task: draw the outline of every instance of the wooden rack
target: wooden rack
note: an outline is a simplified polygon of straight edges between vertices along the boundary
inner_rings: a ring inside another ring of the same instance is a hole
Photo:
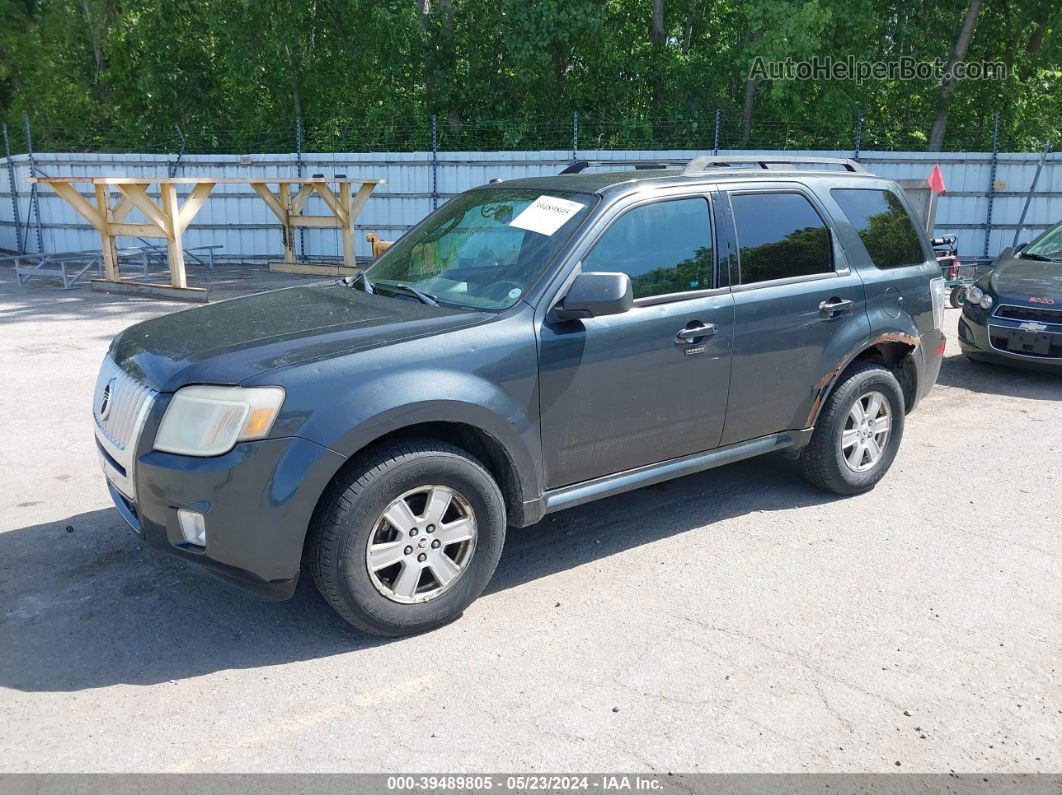
[[[202,301],[207,301],[207,290],[187,285],[182,236],[217,184],[247,184],[260,196],[283,227],[284,253],[283,262],[271,264],[270,269],[292,272],[330,274],[355,274],[354,233],[355,222],[376,186],[385,180],[312,177],[271,178],[149,178],[84,176],[31,178],[30,182],[49,186],[100,232],[105,278],[92,281],[93,289]],[[118,266],[117,241],[118,236],[165,239],[171,284],[165,285],[122,280]],[[297,263],[294,231],[296,227],[339,228],[342,240],[343,262],[339,267]],[[304,215],[303,211],[315,192],[330,212],[326,215]],[[75,184],[92,184],[96,203],[84,197]],[[125,220],[134,209],[142,213],[147,223],[130,223]],[[190,191],[181,203],[178,198],[177,186],[190,186]],[[156,185],[162,203],[157,203],[148,193]],[[118,202],[111,204],[112,191],[118,194]]]

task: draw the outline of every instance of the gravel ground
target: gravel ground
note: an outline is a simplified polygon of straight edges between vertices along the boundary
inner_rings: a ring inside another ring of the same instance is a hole
[[[135,321],[180,308],[177,304],[37,286],[18,288],[8,270],[0,272],[0,366],[6,385],[0,392],[0,483],[0,771],[783,771],[1062,771],[1062,377],[970,365],[951,343],[938,386],[908,422],[902,449],[890,474],[872,493],[844,500],[808,488],[783,458],[748,461],[553,515],[532,528],[512,532],[498,572],[487,593],[455,624],[421,637],[385,642],[360,637],[330,612],[306,581],[286,603],[263,603],[227,590],[185,564],[142,547],[110,505],[95,456],[88,402],[97,368],[112,335]],[[245,269],[220,267],[209,280],[214,297],[291,282]],[[949,309],[946,328],[954,341],[957,312]]]

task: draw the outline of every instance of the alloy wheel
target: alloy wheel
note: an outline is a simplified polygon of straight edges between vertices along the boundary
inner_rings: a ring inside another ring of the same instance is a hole
[[[840,442],[842,454],[849,468],[856,472],[864,472],[874,467],[881,459],[886,449],[891,431],[892,421],[891,409],[887,399],[880,391],[871,391],[860,396],[853,404],[846,419]]]
[[[405,604],[420,603],[435,599],[454,585],[467,568],[474,550],[477,532],[475,517],[467,500],[454,489],[440,485],[426,485],[406,492],[391,502],[379,518],[369,536],[366,559],[369,577],[380,594],[393,601]]]

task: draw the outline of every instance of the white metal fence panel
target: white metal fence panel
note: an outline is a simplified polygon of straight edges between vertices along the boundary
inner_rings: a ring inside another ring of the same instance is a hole
[[[370,253],[364,235],[372,230],[391,240],[453,195],[491,180],[555,174],[572,161],[570,150],[545,151],[439,153],[434,166],[431,152],[307,154],[300,161],[303,175],[385,178],[358,219],[357,252],[364,257]],[[894,179],[919,179],[927,177],[934,163],[940,163],[948,191],[938,203],[935,234],[957,233],[962,256],[984,253],[992,158],[985,153],[863,152],[860,159],[870,171]],[[245,185],[218,185],[186,235],[186,246],[221,244],[226,258],[278,259],[282,252],[281,230],[262,201]],[[988,252],[991,256],[1011,243],[1039,157],[1036,153],[1010,153],[998,155]],[[166,177],[175,160],[168,155],[46,153],[34,156],[39,175],[58,176],[90,175]],[[28,251],[39,251],[37,222],[31,207],[30,168],[28,155],[13,156],[14,186],[9,185],[7,162],[2,160],[0,181],[6,189],[0,193],[0,249],[17,250],[18,238],[12,194],[17,202],[24,245]],[[179,164],[178,176],[215,177],[276,177],[297,175],[300,163],[294,154],[190,155]],[[39,186],[40,241],[45,252],[99,250],[97,232],[50,189]],[[1028,240],[1062,218],[1062,174],[1056,154],[1047,160],[1031,203],[1020,240]],[[579,159],[681,162],[706,152],[700,150],[666,151],[579,151]],[[298,247],[300,255],[341,258],[339,230],[304,229]],[[850,156],[850,152],[809,151],[805,152],[727,151],[727,155],[801,155]],[[324,213],[318,197],[313,198],[309,213]],[[122,238],[120,245],[139,245],[141,240]],[[129,221],[141,220],[136,212]]]

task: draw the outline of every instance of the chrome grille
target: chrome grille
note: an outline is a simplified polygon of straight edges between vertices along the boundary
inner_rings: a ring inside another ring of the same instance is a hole
[[[104,361],[97,381],[93,399],[93,416],[99,433],[119,451],[125,451],[128,446],[134,445],[147,412],[157,395],[156,391],[134,379],[123,370],[108,356]],[[108,392],[105,406],[104,391]]]
[[[1006,304],[1001,304],[995,309],[994,316],[1006,319],[1032,321],[1055,325],[1062,325],[1062,310]]]

